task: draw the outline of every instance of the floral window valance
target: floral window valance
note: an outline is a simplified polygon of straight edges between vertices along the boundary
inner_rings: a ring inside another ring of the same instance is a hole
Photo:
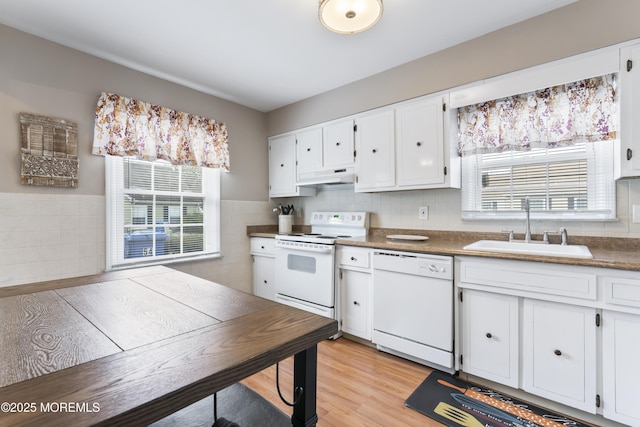
[[[616,74],[609,74],[536,91],[464,107],[458,108],[458,122],[459,152],[461,156],[506,151],[526,151],[534,147],[544,147],[548,148],[585,142],[611,140],[616,138]]]
[[[175,165],[189,165],[223,169],[229,172],[228,134],[224,123],[194,115],[109,93],[102,93],[97,103],[92,154],[119,156],[132,156],[138,159],[151,161],[166,160]]]

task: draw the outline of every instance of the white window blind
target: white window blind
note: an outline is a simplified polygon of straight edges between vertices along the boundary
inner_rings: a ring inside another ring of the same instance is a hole
[[[530,200],[531,217],[538,219],[563,220],[567,219],[584,220],[612,220],[616,218],[615,182],[613,178],[613,154],[614,144],[610,141],[602,141],[555,148],[533,148],[529,151],[511,151],[463,156],[462,215],[464,219],[481,219],[494,218],[498,219],[521,218],[524,200],[528,196]]]
[[[134,265],[166,263],[208,256],[219,256],[220,251],[219,208],[219,170],[194,166],[175,166],[163,161],[150,162],[128,158],[105,156],[107,212],[107,270]]]

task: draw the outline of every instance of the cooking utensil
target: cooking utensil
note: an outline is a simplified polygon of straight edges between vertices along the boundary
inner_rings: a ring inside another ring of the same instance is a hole
[[[436,413],[442,416],[463,426],[470,427],[484,427],[484,424],[483,424],[470,414],[463,411],[445,402],[439,402],[434,411]]]
[[[441,384],[459,391],[465,395],[496,408],[521,418],[528,420],[545,427],[565,427],[564,425],[551,420],[527,410],[515,406],[470,389],[467,389],[453,385],[444,380],[438,379],[437,381]]]

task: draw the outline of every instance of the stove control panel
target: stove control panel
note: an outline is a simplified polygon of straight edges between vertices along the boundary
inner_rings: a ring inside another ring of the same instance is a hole
[[[338,226],[357,227],[368,228],[368,212],[314,212],[311,217],[311,225],[331,225]]]

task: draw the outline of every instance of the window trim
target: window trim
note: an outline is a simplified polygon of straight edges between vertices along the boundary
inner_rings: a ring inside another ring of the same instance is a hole
[[[157,265],[162,265],[221,257],[220,240],[220,169],[202,168],[203,174],[203,180],[204,212],[203,223],[205,238],[203,251],[183,254],[158,256],[138,258],[124,258],[124,231],[125,227],[123,215],[115,215],[116,212],[124,212],[124,197],[125,191],[121,171],[117,169],[123,167],[124,158],[115,156],[105,156],[105,194],[106,226],[106,271],[116,270],[142,266]],[[160,195],[168,193],[161,191],[156,192],[144,190],[139,192]],[[149,226],[155,227],[155,223]]]
[[[482,170],[477,161],[477,156],[483,156],[483,153],[462,157],[462,172],[461,211],[463,220],[499,220],[522,219],[523,210],[504,210],[500,211],[486,210],[476,210],[464,209],[468,199],[476,198],[475,205],[479,205],[477,198],[481,197]],[[601,210],[595,209],[570,211],[562,210],[555,211],[551,210],[540,210],[532,209],[530,213],[531,218],[535,220],[578,221],[586,221],[613,222],[618,221],[616,209],[616,183],[613,175],[614,141],[603,141],[596,143],[584,143],[585,147],[594,144],[601,144],[595,147],[601,157],[606,150],[606,155],[610,155],[610,166],[607,171],[610,175],[609,189],[612,193],[611,205],[609,210]],[[598,166],[594,164],[592,155],[575,153],[575,155],[560,155],[556,158],[560,161],[565,160],[583,159],[587,161],[588,175],[592,175],[592,179],[587,179],[588,194],[593,192],[597,173],[595,170]],[[534,162],[526,158],[521,162],[515,163],[504,160],[504,164],[509,166],[520,165],[549,163],[549,160]],[[501,162],[496,162],[497,167]],[[473,192],[472,196],[468,192]]]

